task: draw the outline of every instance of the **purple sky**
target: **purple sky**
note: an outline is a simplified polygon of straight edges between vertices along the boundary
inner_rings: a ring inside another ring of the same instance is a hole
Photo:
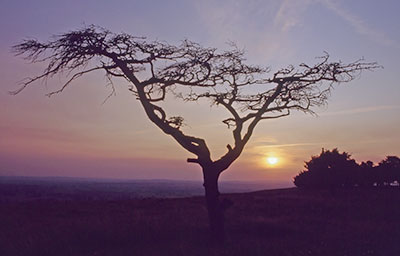
[[[273,71],[291,64],[314,61],[326,51],[336,60],[347,62],[363,57],[371,61],[377,61],[385,68],[372,72],[364,72],[361,77],[334,90],[328,106],[317,110],[318,117],[296,113],[286,118],[262,123],[257,129],[245,152],[231,168],[223,174],[222,179],[291,181],[292,177],[302,170],[304,162],[324,148],[329,149],[337,147],[342,151],[350,152],[357,161],[370,160],[379,161],[387,155],[400,155],[400,137],[398,133],[400,125],[400,88],[397,78],[400,55],[400,19],[397,12],[400,8],[399,1],[289,0],[250,1],[83,1],[10,1],[4,0],[0,12],[0,78],[0,175],[109,177],[116,178],[148,178],[201,179],[200,169],[185,162],[190,155],[148,121],[139,105],[127,89],[126,82],[116,82],[117,95],[102,103],[110,92],[102,73],[92,74],[78,80],[63,93],[49,98],[43,95],[59,86],[66,77],[56,77],[44,83],[36,83],[17,96],[10,96],[7,92],[17,88],[19,80],[39,73],[45,68],[42,64],[31,65],[11,53],[11,46],[26,38],[48,39],[51,35],[93,24],[102,26],[116,32],[122,32],[175,43],[187,38],[207,46],[227,48],[226,42],[233,41],[246,50],[249,63],[270,66]],[[210,108],[208,103],[183,105],[175,100],[165,104],[170,111],[185,116],[188,124],[184,131],[207,139],[215,158],[225,152],[225,145],[231,142],[230,132],[220,121],[226,116],[223,110]],[[265,158],[272,155],[279,158],[279,164],[273,167],[265,164]]]

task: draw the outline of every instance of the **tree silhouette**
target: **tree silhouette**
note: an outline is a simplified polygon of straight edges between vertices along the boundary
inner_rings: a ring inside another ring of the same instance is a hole
[[[374,163],[371,161],[365,161],[367,162],[363,162],[360,164],[360,168],[358,168],[357,174],[356,176],[358,181],[358,185],[362,187],[373,187],[376,182],[378,178],[376,174],[376,168],[374,167]]]
[[[306,170],[302,171],[298,175],[294,177],[294,183],[297,187],[304,188],[327,188],[362,187],[387,187],[395,185],[400,186],[400,158],[396,156],[388,156],[380,162],[378,166],[374,166],[373,161],[368,161],[357,164],[355,160],[351,158],[350,154],[345,152],[341,153],[336,149],[330,150],[332,151],[322,149],[320,156],[313,156],[310,161],[306,162],[305,165]]]
[[[350,187],[357,183],[356,173],[359,167],[355,160],[350,158],[350,154],[344,152],[340,153],[337,149],[327,150],[322,149],[322,151],[319,156],[313,156],[310,161],[306,162],[305,165],[306,170],[303,171],[294,178],[294,183],[297,187],[320,188],[328,188],[332,189],[338,187]]]
[[[325,104],[333,85],[353,80],[362,70],[372,70],[379,66],[375,63],[367,63],[362,60],[347,64],[340,62],[330,62],[328,53],[318,59],[315,65],[300,64],[297,68],[291,65],[268,76],[269,68],[246,64],[243,51],[232,45],[232,49],[225,51],[218,51],[214,48],[205,48],[196,43],[186,40],[179,45],[172,45],[159,41],[147,41],[146,38],[133,36],[123,33],[116,34],[94,25],[56,36],[46,43],[35,40],[25,40],[13,48],[17,55],[23,55],[32,62],[46,62],[47,66],[43,73],[26,81],[14,94],[19,93],[35,81],[65,72],[71,74],[66,82],[57,90],[52,91],[49,96],[62,92],[74,80],[90,72],[104,70],[106,77],[110,79],[117,77],[126,79],[130,84],[129,90],[142,105],[148,118],[165,133],[173,137],[184,148],[196,157],[187,159],[188,162],[199,164],[203,173],[206,200],[211,230],[215,241],[224,241],[224,205],[219,200],[218,178],[239,156],[252,135],[256,126],[260,121],[288,116],[293,109],[307,113],[314,113],[311,108]],[[227,152],[217,159],[211,159],[210,151],[204,139],[186,134],[182,131],[183,117],[169,114],[158,104],[165,100],[169,93],[185,101],[196,101],[203,98],[209,99],[213,105],[225,108],[229,116],[221,122],[232,128],[233,144],[227,146]]]
[[[382,160],[377,167],[378,175],[380,178],[378,182],[379,185],[385,185],[387,186],[395,182],[399,183],[400,185],[400,158],[396,156],[387,156],[386,159]]]

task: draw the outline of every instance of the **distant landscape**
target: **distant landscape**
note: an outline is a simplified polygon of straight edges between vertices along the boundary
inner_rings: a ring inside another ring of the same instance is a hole
[[[1,196],[0,200],[25,200],[48,199],[64,200],[89,199],[91,200],[143,198],[155,197],[156,198],[165,198],[184,197],[204,195],[204,189],[201,181],[174,180],[162,179],[136,180],[103,179],[87,178],[55,177],[18,177],[8,176],[6,177],[0,177],[0,192]],[[294,187],[288,182],[260,182],[255,181],[251,182],[237,181],[222,181],[220,184],[220,189],[222,193],[233,193],[248,192],[265,189],[283,188]]]
[[[227,255],[383,255],[400,255],[399,239],[400,235],[400,192],[398,188],[346,188],[338,190],[307,190],[295,188],[267,190],[244,193],[226,193],[240,190],[247,191],[256,189],[258,185],[246,183],[222,182],[223,199],[230,199],[234,205],[226,211],[226,245],[221,247],[210,246],[207,212],[202,193],[201,182],[182,182],[164,180],[140,181],[118,181],[62,178],[30,178],[2,177],[0,183],[0,255],[5,256],[57,255],[62,256],[91,255]]]

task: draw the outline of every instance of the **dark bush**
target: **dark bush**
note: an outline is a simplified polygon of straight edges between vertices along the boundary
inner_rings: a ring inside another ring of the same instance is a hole
[[[387,156],[386,159],[382,160],[377,167],[377,175],[375,175],[379,178],[378,181],[378,185],[383,186],[387,186],[392,184],[397,183],[397,186],[400,182],[400,158],[396,156]]]
[[[297,187],[306,188],[329,188],[360,187],[370,187],[374,186],[379,187],[400,185],[400,159],[396,156],[387,156],[385,160],[381,161],[378,166],[374,166],[373,162],[369,161],[357,164],[355,160],[351,158],[350,154],[345,152],[340,153],[338,149],[328,150],[323,149],[319,156],[312,156],[311,160],[305,163],[305,170],[301,171],[298,175],[294,177],[294,183]]]
[[[323,188],[344,187],[352,186],[356,179],[354,170],[355,170],[359,167],[355,160],[350,158],[350,154],[345,152],[341,153],[336,149],[331,150],[325,150],[323,149],[319,156],[313,156],[310,161],[305,163],[305,167],[306,169],[294,178],[294,184],[299,187]]]

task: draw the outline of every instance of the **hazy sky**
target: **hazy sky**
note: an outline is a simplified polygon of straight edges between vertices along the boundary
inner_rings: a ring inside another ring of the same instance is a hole
[[[102,73],[93,73],[73,83],[65,92],[49,98],[44,95],[62,84],[66,77],[59,76],[46,82],[34,84],[17,96],[10,96],[8,92],[18,87],[18,82],[24,78],[40,73],[44,67],[40,64],[30,65],[20,58],[13,56],[10,47],[25,38],[48,39],[51,35],[93,24],[105,27],[115,32],[125,32],[135,35],[177,43],[183,39],[189,39],[210,47],[227,49],[227,42],[233,41],[246,50],[248,62],[268,66],[274,71],[290,64],[312,63],[326,51],[331,54],[332,60],[353,61],[363,57],[369,61],[377,61],[385,68],[371,72],[365,72],[353,82],[339,86],[333,92],[328,106],[317,109],[318,117],[297,113],[285,118],[262,123],[257,129],[245,152],[233,166],[222,175],[222,179],[284,181],[291,182],[293,176],[302,170],[304,161],[320,153],[321,148],[330,149],[337,147],[342,151],[350,152],[357,161],[370,160],[378,162],[387,155],[400,155],[400,88],[398,79],[400,54],[400,1],[341,0],[169,1],[14,1],[2,0],[0,12],[0,86],[0,175],[109,177],[118,178],[146,178],[201,179],[201,172],[198,166],[185,163],[190,154],[181,149],[178,144],[158,130],[145,116],[140,106],[127,89],[126,82],[117,82],[117,95],[102,103],[110,92]],[[224,153],[226,144],[231,142],[231,133],[221,121],[228,115],[221,109],[210,108],[206,102],[185,105],[175,100],[167,104],[170,114],[182,114],[187,120],[186,133],[206,138],[215,159]],[[279,158],[278,164],[272,168],[265,163],[265,158],[271,155]]]

